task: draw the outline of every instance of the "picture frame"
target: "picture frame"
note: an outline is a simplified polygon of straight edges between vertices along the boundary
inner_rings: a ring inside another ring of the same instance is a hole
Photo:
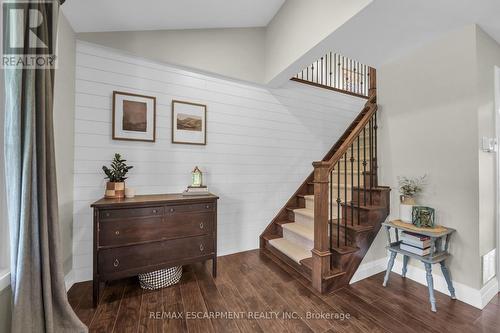
[[[119,91],[113,91],[112,130],[112,140],[136,141],[151,142],[156,142],[156,97],[137,94]]]
[[[203,104],[177,100],[172,100],[172,143],[177,144],[206,145],[207,139],[206,124],[207,106]]]

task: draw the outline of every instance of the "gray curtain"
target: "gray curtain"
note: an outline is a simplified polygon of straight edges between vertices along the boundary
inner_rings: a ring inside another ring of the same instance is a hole
[[[62,266],[58,214],[53,126],[53,103],[54,69],[5,69],[5,97],[6,101],[5,128],[5,164],[8,212],[11,238],[11,284],[13,296],[12,332],[87,332],[87,328],[82,324],[69,305],[66,293]],[[38,33],[51,33],[50,24],[56,30],[57,14],[53,15],[53,22],[45,19]],[[58,13],[59,3],[53,1]],[[50,11],[50,5],[41,9]]]

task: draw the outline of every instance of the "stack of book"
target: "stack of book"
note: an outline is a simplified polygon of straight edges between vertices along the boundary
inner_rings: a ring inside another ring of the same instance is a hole
[[[400,236],[401,243],[400,246],[401,249],[421,256],[425,256],[430,254],[431,241],[430,237],[416,233],[405,231],[403,231]]]
[[[208,190],[207,186],[188,186],[188,187],[182,194],[185,196],[190,196],[205,195],[209,194],[209,190]]]

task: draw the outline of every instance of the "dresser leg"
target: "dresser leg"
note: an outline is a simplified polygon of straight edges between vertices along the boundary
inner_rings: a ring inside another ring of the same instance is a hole
[[[214,279],[215,278],[217,277],[217,257],[214,257],[212,261],[212,271],[213,269],[212,273]]]
[[[396,252],[391,252],[387,268],[383,283],[383,286],[386,287],[388,282],[390,273],[394,264],[394,261],[397,254]]]
[[[432,265],[429,263],[424,263],[426,272],[426,277],[428,286],[429,294],[429,298],[431,305],[431,310],[436,313],[436,303],[434,295],[434,290],[432,272]]]
[[[99,296],[99,286],[100,284],[98,279],[94,279],[93,282],[93,307],[96,308],[98,304]]]
[[[445,264],[445,261],[441,261],[440,264],[443,275],[444,276],[447,283],[451,298],[454,299],[456,299],[455,292],[449,271]]]

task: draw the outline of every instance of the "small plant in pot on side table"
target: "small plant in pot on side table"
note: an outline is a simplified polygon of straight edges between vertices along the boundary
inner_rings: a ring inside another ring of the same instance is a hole
[[[426,175],[419,177],[398,177],[399,188],[400,196],[400,220],[407,223],[412,223],[412,210],[414,205],[416,205],[416,196],[423,191],[423,189],[426,184]]]
[[[127,179],[126,175],[133,166],[126,166],[126,160],[122,159],[120,154],[116,153],[112,162],[110,168],[103,166],[102,169],[104,172],[108,181],[106,185],[105,198],[124,198],[125,194],[125,180]]]

